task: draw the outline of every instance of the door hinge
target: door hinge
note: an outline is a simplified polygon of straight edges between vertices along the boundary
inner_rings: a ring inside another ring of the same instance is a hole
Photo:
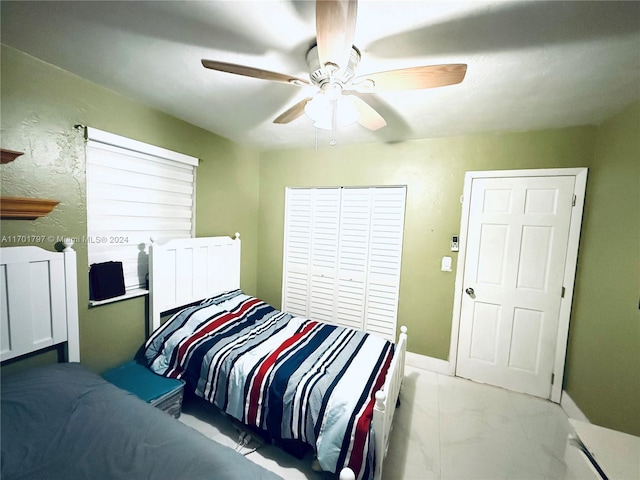
[[[563,285],[561,292],[561,298],[564,298],[565,296],[566,289]]]
[[[575,206],[576,205],[577,197],[574,193],[572,200],[572,206]]]
[[[555,380],[555,374],[552,373],[551,376],[551,385],[553,385]]]

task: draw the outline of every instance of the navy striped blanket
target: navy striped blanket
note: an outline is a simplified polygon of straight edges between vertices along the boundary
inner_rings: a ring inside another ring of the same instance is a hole
[[[337,472],[348,465],[359,479],[373,478],[374,458],[374,441],[371,423],[376,391],[383,387],[385,376],[393,355],[394,343],[360,331],[298,317],[278,310],[259,299],[236,290],[222,294],[176,314],[153,334],[145,345],[145,356],[151,369],[161,375],[183,379],[194,392],[245,424],[265,430],[275,438],[299,440],[313,446],[322,470]]]

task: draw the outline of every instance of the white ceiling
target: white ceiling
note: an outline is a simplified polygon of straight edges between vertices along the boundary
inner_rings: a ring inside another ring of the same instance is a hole
[[[388,142],[489,131],[512,131],[596,124],[640,98],[640,2],[532,1],[398,1],[360,0],[354,43],[363,54],[357,75],[398,68],[445,63],[467,63],[467,78],[459,85],[417,91],[386,93],[368,97],[369,102],[386,118],[388,125],[373,133],[356,124],[337,131],[337,143]],[[262,149],[315,146],[317,132],[305,115],[286,125],[272,124],[274,117],[309,95],[311,89],[203,69],[201,58],[230,62],[308,78],[305,56],[315,37],[315,9],[313,1],[294,2],[289,0],[229,1],[125,1],[5,2],[0,5],[2,42],[117,92],[237,142]],[[328,143],[329,133],[319,130],[317,140]]]

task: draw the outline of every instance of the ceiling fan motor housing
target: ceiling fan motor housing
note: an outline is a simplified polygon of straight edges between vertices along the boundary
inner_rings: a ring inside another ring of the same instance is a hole
[[[318,56],[317,46],[313,46],[308,52],[306,57],[309,70],[309,75],[313,84],[323,89],[332,84],[339,84],[342,88],[351,81],[355,76],[355,71],[361,59],[360,51],[353,45],[350,52],[349,60],[346,67],[342,68],[336,65],[333,69],[330,65],[321,65]]]

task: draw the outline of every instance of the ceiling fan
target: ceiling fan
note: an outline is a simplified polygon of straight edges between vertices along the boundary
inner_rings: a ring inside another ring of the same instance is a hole
[[[355,31],[357,11],[357,0],[317,0],[316,5],[316,44],[308,52],[306,58],[309,69],[310,81],[288,75],[242,65],[203,59],[201,64],[209,69],[266,80],[282,82],[298,86],[316,85],[319,90],[315,95],[306,98],[292,106],[273,121],[278,124],[287,124],[305,113],[315,122],[314,126],[332,131],[336,126],[356,122],[370,130],[376,130],[386,125],[384,118],[360,96],[381,92],[425,89],[462,83],[466,72],[467,64],[452,64],[421,66],[380,72],[357,77],[355,71],[361,59],[360,51],[352,44]]]

